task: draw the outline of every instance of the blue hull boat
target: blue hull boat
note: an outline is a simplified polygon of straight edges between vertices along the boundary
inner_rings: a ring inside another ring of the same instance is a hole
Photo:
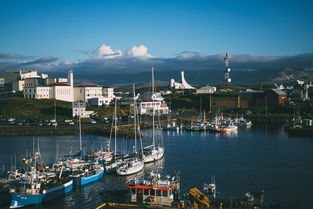
[[[87,176],[89,177],[77,175],[72,177],[72,178],[74,182],[74,186],[84,185],[101,179],[103,177],[104,173],[104,169],[103,168],[100,172],[93,175]]]
[[[70,180],[70,181],[64,184],[54,187],[47,189],[41,190],[43,191],[39,193],[41,194],[36,194],[32,195],[24,194],[12,193],[11,196],[10,208],[17,208],[24,207],[30,205],[39,204],[56,198],[62,196],[67,193],[71,191],[73,187],[73,180]]]

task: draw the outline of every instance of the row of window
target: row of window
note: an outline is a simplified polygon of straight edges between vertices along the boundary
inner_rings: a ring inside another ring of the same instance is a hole
[[[25,98],[49,98],[49,95],[39,95],[25,94]]]
[[[137,189],[138,190],[143,190],[143,194],[145,195],[154,196],[158,196],[169,197],[167,196],[171,194],[171,190],[169,190],[169,193],[167,190],[163,190],[147,189]],[[136,189],[136,188],[132,188],[132,190],[131,188],[132,194],[136,194]],[[142,193],[142,191],[137,191],[137,193],[141,193],[140,192]]]

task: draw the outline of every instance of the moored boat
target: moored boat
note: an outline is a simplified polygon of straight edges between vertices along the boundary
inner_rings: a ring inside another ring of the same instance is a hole
[[[69,177],[73,178],[74,186],[83,185],[99,180],[103,177],[104,173],[104,167],[101,165],[94,163],[92,163],[88,165],[81,168],[81,170],[77,171]]]
[[[68,180],[62,179],[52,182],[26,182],[22,182],[16,186],[10,189],[11,197],[10,208],[17,208],[24,207],[29,205],[38,204],[54,199],[67,193],[71,191],[73,187],[73,180],[67,179]]]
[[[131,181],[126,182],[126,187],[130,190],[131,196],[131,202],[135,202],[139,204],[157,205],[162,206],[173,206],[179,204],[180,186],[180,179],[178,174],[174,177],[167,176],[162,179],[160,174],[156,172],[151,172],[149,178],[139,180],[135,179],[129,180]]]

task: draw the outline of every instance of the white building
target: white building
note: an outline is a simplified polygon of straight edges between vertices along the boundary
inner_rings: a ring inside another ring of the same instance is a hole
[[[92,111],[86,111],[86,103],[82,102],[73,102],[72,105],[72,116],[75,117],[79,116],[84,118],[88,118],[95,113]]]
[[[63,101],[72,102],[74,101],[73,96],[73,86],[72,86],[65,84],[53,84],[48,86],[52,87],[51,88],[52,93],[52,97],[50,98],[54,98],[54,99]]]
[[[24,88],[23,94],[24,92],[24,98],[28,98],[43,99],[48,99],[52,98],[52,93],[51,87],[43,86],[40,86],[36,87],[30,87]]]
[[[3,88],[4,87],[5,79],[2,77],[0,77],[0,88]]]
[[[25,98],[47,99],[55,99],[63,101],[72,102],[74,101],[73,96],[73,87],[71,79],[73,79],[73,72],[69,69],[68,76],[68,83],[56,83],[44,86],[45,85],[39,85],[38,80],[34,79],[26,79],[24,83],[25,84],[23,92]],[[27,82],[30,84],[26,86]]]
[[[196,94],[212,94],[216,92],[217,90],[217,88],[213,86],[204,86],[206,87],[201,87],[201,88],[196,90]]]
[[[154,94],[151,92],[144,92],[144,93],[139,95],[139,99],[142,100],[153,100],[162,101],[160,102],[164,101],[164,97],[162,97],[161,93],[154,93]]]
[[[163,101],[155,100],[139,100],[137,101],[138,113],[142,115],[146,114],[147,115],[152,115],[153,113],[153,105],[154,107],[155,115],[169,114],[167,113],[169,112],[167,104],[162,102]]]
[[[45,81],[45,85],[49,85],[59,83],[68,84],[68,78],[47,78]]]
[[[109,105],[114,98],[113,89],[112,87],[92,85],[80,85],[74,87],[74,101],[80,101],[89,102],[94,105],[100,106],[104,104]]]

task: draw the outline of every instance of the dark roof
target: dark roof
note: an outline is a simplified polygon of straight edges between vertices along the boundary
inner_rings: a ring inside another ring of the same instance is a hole
[[[261,90],[255,90],[253,91],[240,91],[240,94],[261,94],[265,92]]]
[[[279,89],[272,89],[272,91],[273,91],[279,95],[285,95],[287,94],[283,91]]]
[[[154,102],[152,101],[157,102],[161,102],[158,100],[136,100],[139,102]]]

